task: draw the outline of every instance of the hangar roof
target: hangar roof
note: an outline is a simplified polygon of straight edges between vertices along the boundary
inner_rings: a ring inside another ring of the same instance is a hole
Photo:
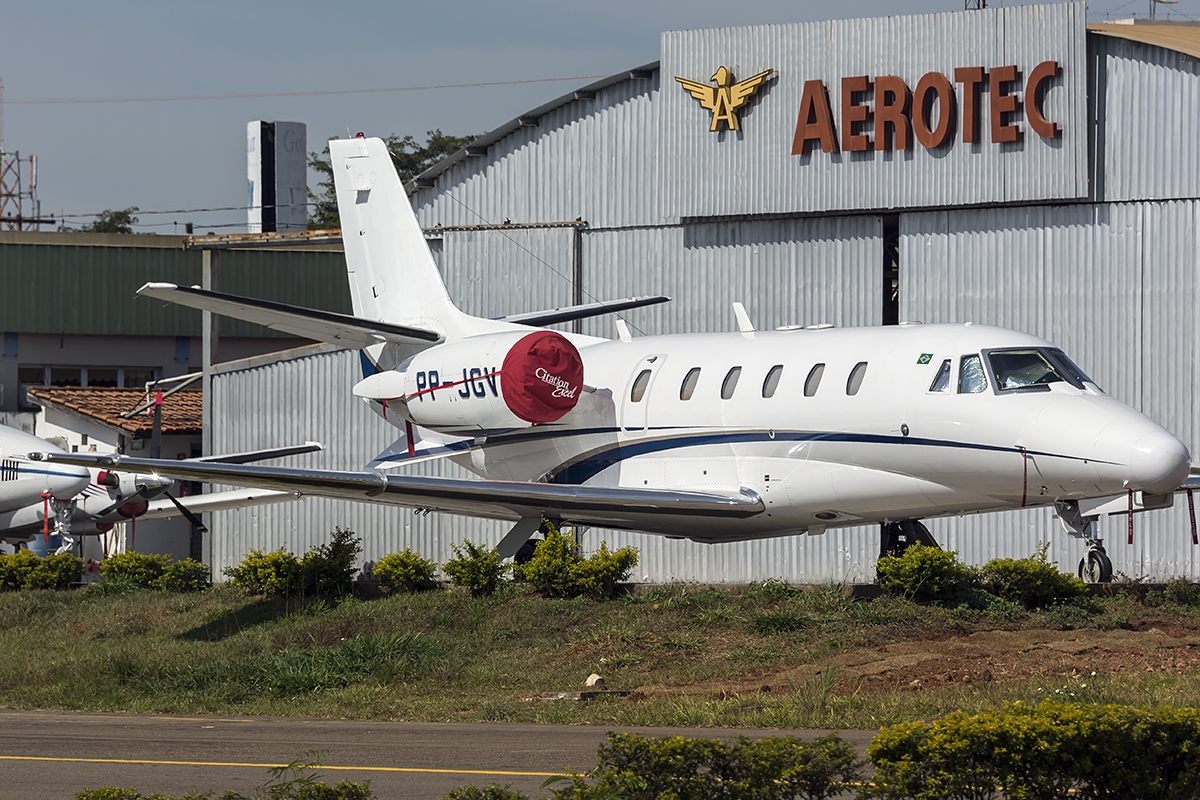
[[[147,438],[151,434],[153,415],[140,414],[128,419],[121,417],[122,413],[133,410],[147,400],[144,389],[133,388],[29,387],[28,394],[40,404],[81,417],[137,438]],[[202,431],[202,391],[184,390],[172,394],[163,401],[162,432],[166,435],[199,435]]]
[[[1087,30],[1091,33],[1130,40],[1174,50],[1200,59],[1200,24],[1194,23],[1148,21],[1140,20],[1135,23],[1107,23],[1087,24]]]
[[[473,156],[487,156],[487,147],[520,128],[538,125],[538,118],[571,102],[592,97],[601,90],[624,81],[650,78],[659,68],[659,62],[655,61],[644,65],[609,76],[561,96],[511,120],[478,138],[462,149],[452,154],[415,177],[404,187],[410,196],[419,189],[432,185],[433,179],[464,159]]]

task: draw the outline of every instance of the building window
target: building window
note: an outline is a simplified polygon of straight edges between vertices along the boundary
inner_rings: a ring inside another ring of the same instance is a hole
[[[75,367],[50,367],[50,385],[56,387],[78,387],[82,385],[82,372],[81,368]]]
[[[810,371],[806,379],[804,393],[806,397],[810,397],[815,396],[819,387],[822,378],[825,365],[824,363],[817,363]]]
[[[684,401],[690,400],[693,395],[702,369],[696,366],[687,372],[680,389],[680,399]]]
[[[768,373],[764,381],[762,389],[762,398],[771,398],[776,391],[783,371],[783,365],[774,365]]]
[[[859,362],[852,370],[849,376],[846,387],[846,395],[851,396],[856,395],[861,387],[867,368],[867,362]]]
[[[91,388],[109,388],[118,386],[118,370],[115,368],[88,368],[86,371],[86,385]]]
[[[154,381],[157,377],[157,370],[150,368],[125,368],[123,371],[123,386],[126,388],[144,388],[146,384]]]

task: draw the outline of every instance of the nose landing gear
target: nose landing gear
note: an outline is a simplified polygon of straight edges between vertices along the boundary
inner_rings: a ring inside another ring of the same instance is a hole
[[[1104,549],[1102,540],[1096,539],[1088,539],[1089,550],[1080,562],[1078,570],[1079,577],[1087,583],[1107,583],[1112,581],[1112,564]]]
[[[1113,573],[1112,564],[1103,545],[1103,540],[1095,537],[1095,523],[1099,517],[1093,516],[1085,516],[1079,511],[1078,501],[1059,501],[1054,504],[1058,517],[1065,531],[1074,538],[1083,538],[1089,549],[1078,565],[1078,576],[1087,583],[1111,583]]]

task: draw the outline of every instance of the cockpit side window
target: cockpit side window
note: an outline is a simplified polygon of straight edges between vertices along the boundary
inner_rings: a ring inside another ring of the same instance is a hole
[[[997,382],[997,388],[1001,391],[1020,389],[1048,387],[1049,384],[1067,380],[1042,352],[1035,349],[992,351],[988,354],[989,361]]]
[[[1077,388],[1082,388],[1083,383],[1090,383],[1098,389],[1100,388],[1093,379],[1088,376],[1081,368],[1060,349],[1052,349],[1047,351],[1051,358],[1063,371],[1070,382],[1077,383]]]
[[[981,393],[987,389],[987,380],[980,356],[974,354],[961,357],[958,387],[958,393]]]
[[[942,362],[938,372],[928,390],[931,393],[944,393],[948,392],[950,387],[951,359],[945,359]]]

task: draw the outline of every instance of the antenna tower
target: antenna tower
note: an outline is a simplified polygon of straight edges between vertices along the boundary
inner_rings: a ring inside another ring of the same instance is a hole
[[[987,6],[987,0],[964,0],[964,10],[970,11],[971,10],[984,10]]]
[[[29,154],[23,162],[19,152],[9,152],[4,149],[3,136],[3,81],[0,79],[0,230],[22,230],[28,227],[36,229],[43,224],[55,224],[54,218],[42,219],[40,213],[40,202],[36,194],[37,176],[37,156]],[[30,216],[23,214],[26,200],[29,204]]]

